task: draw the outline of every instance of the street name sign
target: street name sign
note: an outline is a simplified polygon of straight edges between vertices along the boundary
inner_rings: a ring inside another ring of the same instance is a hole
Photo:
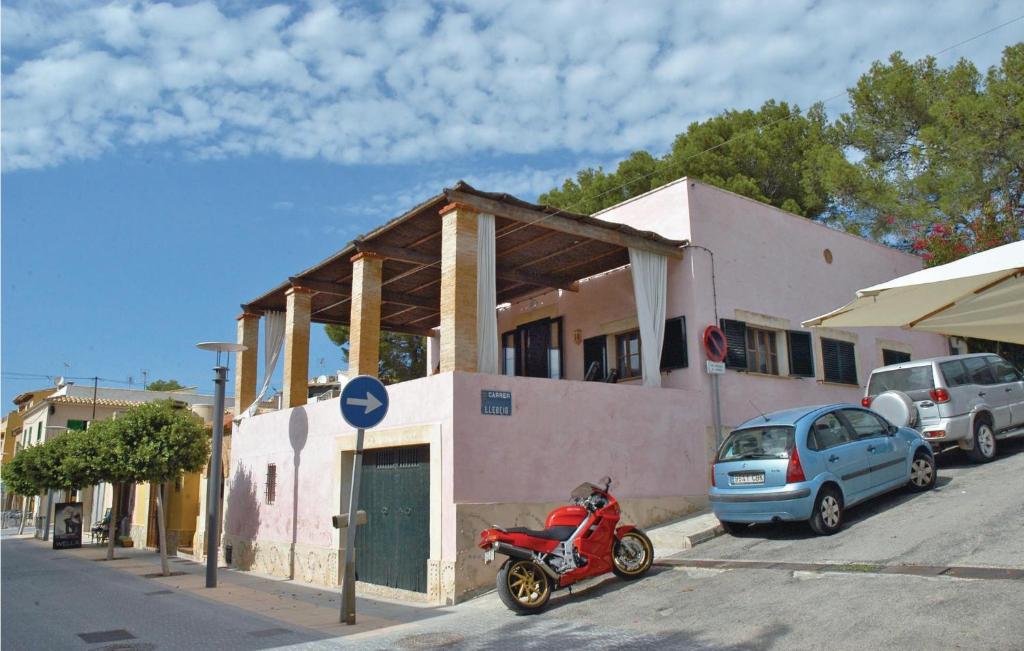
[[[511,416],[512,412],[512,392],[491,390],[481,390],[481,414],[488,415]]]

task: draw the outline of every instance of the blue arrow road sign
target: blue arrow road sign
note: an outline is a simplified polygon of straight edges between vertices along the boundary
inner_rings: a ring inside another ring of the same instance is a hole
[[[358,429],[366,429],[374,427],[381,422],[387,413],[389,404],[387,391],[382,383],[376,377],[361,375],[349,380],[342,391],[340,401],[340,408],[343,419],[351,426]]]

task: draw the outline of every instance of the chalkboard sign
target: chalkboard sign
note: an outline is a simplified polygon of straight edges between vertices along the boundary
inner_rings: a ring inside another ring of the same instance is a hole
[[[481,390],[481,413],[485,415],[512,416],[512,392],[489,390]]]

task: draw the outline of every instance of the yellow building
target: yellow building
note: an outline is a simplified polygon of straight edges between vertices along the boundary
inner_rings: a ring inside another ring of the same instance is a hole
[[[14,457],[17,452],[24,444],[19,438],[23,431],[24,419],[25,414],[32,410],[37,404],[55,392],[58,387],[48,387],[48,388],[33,390],[21,393],[12,400],[16,407],[3,418],[0,430],[0,463],[5,463]],[[21,508],[22,500],[17,496],[4,492],[1,509],[8,510],[16,507]]]
[[[211,419],[213,396],[198,393],[193,389],[170,391],[153,391],[84,386],[69,384],[17,396],[17,449],[41,444],[58,436],[70,429],[86,429],[91,421],[115,417],[127,409],[147,402],[170,399],[186,406],[209,423]],[[164,493],[167,510],[168,550],[191,545],[200,511],[199,502],[201,498],[199,473],[192,473],[165,484]],[[148,484],[139,484],[122,491],[118,509],[118,534],[130,536],[136,546],[157,546],[156,507],[155,493]],[[76,492],[75,498],[83,503],[84,516],[89,525],[103,519],[112,507],[114,492],[111,484],[98,484]],[[37,524],[41,525],[45,518],[46,496],[39,496],[34,503]],[[67,498],[63,491],[56,491],[54,503]],[[9,415],[7,429],[14,431]]]

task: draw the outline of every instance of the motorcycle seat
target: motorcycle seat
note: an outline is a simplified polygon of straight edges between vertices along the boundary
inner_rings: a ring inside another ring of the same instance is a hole
[[[517,533],[543,539],[552,540],[563,541],[569,538],[576,529],[572,526],[555,526],[540,530],[533,530],[522,527],[507,528],[503,530],[508,533]]]

